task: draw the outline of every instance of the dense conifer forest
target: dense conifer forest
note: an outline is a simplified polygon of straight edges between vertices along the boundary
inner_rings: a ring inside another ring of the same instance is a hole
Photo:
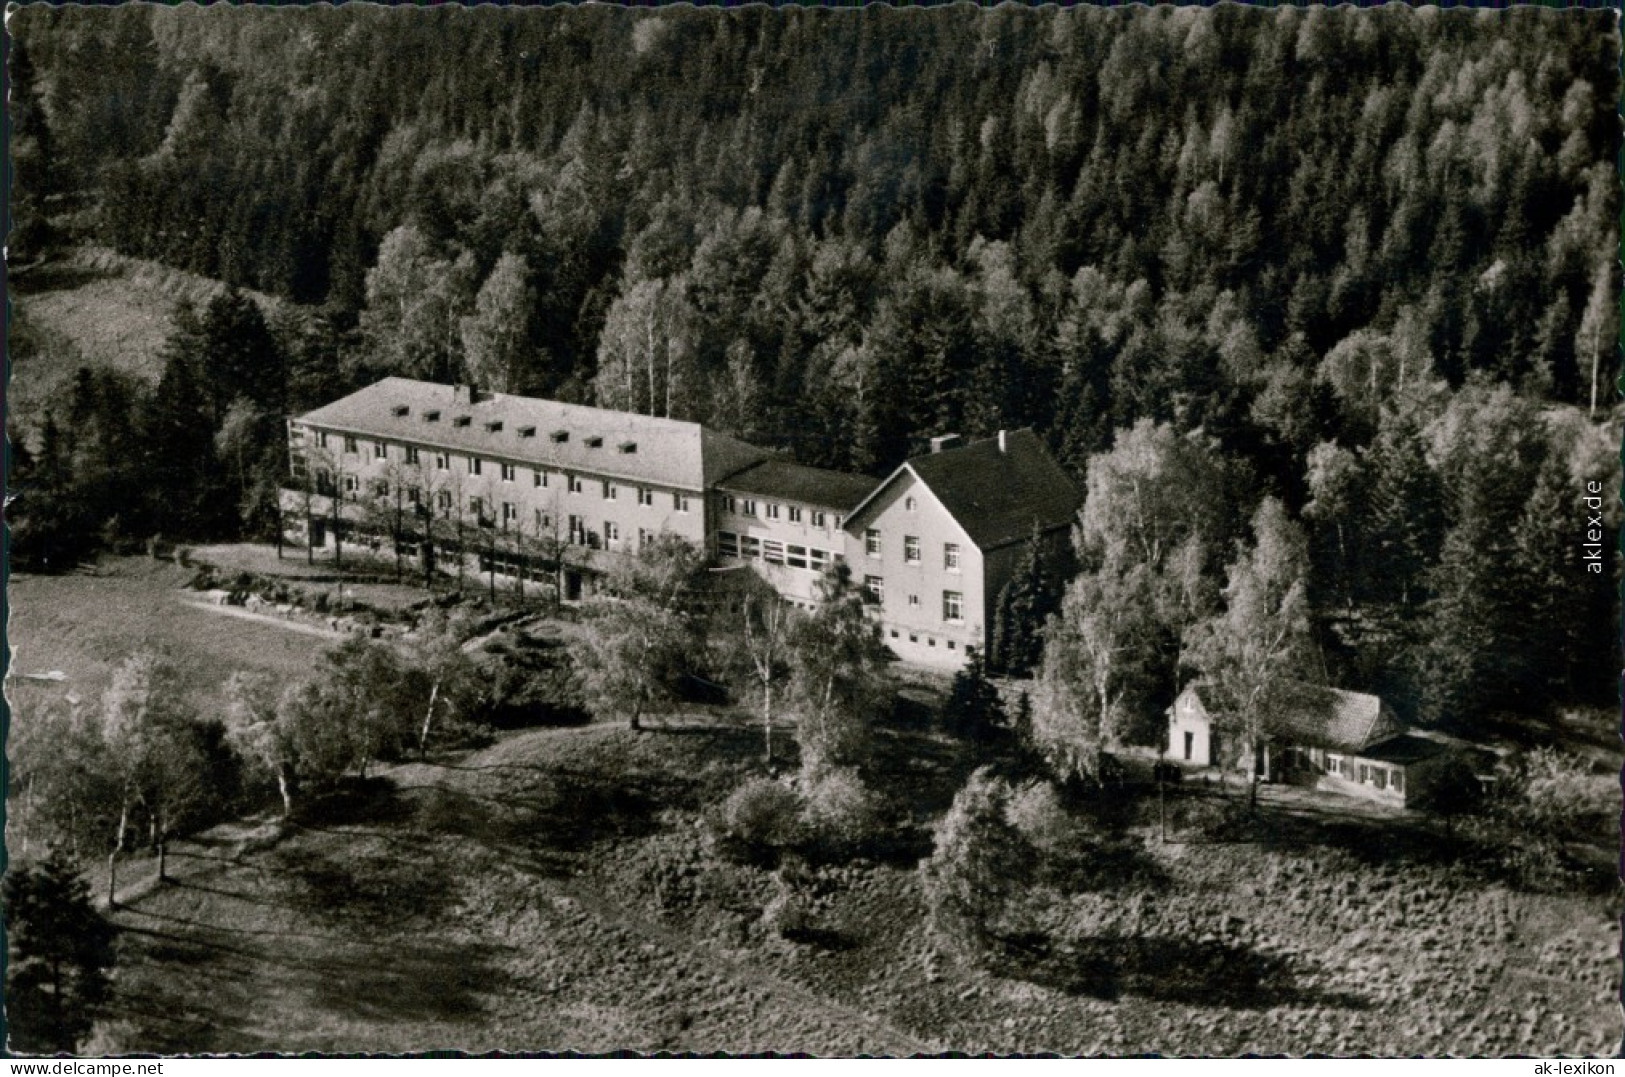
[[[127,508],[124,530],[222,529],[218,496],[177,497],[190,467],[236,497],[248,526],[264,526],[274,476],[199,465],[211,452],[277,464],[275,416],[392,372],[701,419],[819,465],[883,473],[935,434],[1034,426],[1101,507],[1132,486],[1135,512],[1094,512],[1080,532],[1082,575],[1060,609],[1072,628],[1115,606],[1146,611],[1118,698],[1164,706],[1180,681],[1181,643],[1266,549],[1303,550],[1316,662],[1334,683],[1380,690],[1426,721],[1608,696],[1614,568],[1600,581],[1581,564],[1585,481],[1604,482],[1615,544],[1619,33],[1613,12],[1197,8],[682,9],[28,7],[12,16],[18,260],[87,241],[290,300],[308,313],[297,333],[272,333],[240,296],[180,317],[165,379],[153,391],[87,373],[22,470],[49,489],[124,489],[140,459],[176,478],[161,502]],[[233,391],[248,368],[277,372],[234,417]],[[214,427],[200,435],[180,414],[204,398]],[[141,454],[117,448],[144,429]]]

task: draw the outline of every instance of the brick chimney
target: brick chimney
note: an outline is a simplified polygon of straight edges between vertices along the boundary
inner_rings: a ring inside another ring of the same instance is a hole
[[[1007,448],[1006,435],[1006,430],[1000,429],[997,436],[999,450],[1001,454],[1005,452]]]

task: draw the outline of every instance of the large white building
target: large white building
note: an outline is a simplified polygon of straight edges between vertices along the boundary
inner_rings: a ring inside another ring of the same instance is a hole
[[[426,572],[458,563],[513,580],[551,578],[553,563],[562,561],[565,598],[575,598],[615,557],[636,552],[652,535],[669,530],[701,546],[720,563],[750,563],[790,602],[811,603],[818,574],[843,558],[874,600],[887,642],[903,660],[954,668],[988,640],[993,605],[1033,533],[1062,543],[1083,497],[1030,431],[1018,431],[966,445],[951,437],[935,439],[930,453],[907,461],[883,480],[802,466],[695,423],[391,377],[288,422],[291,484],[281,497],[286,520],[314,547],[342,541],[391,548]]]

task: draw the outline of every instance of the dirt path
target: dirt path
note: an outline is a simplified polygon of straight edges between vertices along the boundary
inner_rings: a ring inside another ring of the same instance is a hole
[[[216,605],[182,599],[183,604],[202,611],[279,627],[291,631],[326,639],[336,640],[345,638],[344,634],[304,622],[285,619],[276,616],[254,612],[238,607]]]
[[[919,1039],[862,1010],[831,1000],[798,984],[720,952],[713,947],[617,901],[612,896],[578,878],[561,878],[533,875],[534,882],[562,902],[569,902],[605,927],[625,932],[671,953],[685,956],[714,974],[777,1000],[787,1011],[822,1016],[834,1024],[863,1029],[874,1053],[898,1057],[938,1054],[947,1049],[943,1045]],[[199,883],[250,863],[255,855],[277,842],[277,833],[267,816],[217,826],[197,838],[173,844],[169,858],[169,884],[160,887],[153,866],[130,866],[144,875],[119,887],[117,917],[133,923],[146,923],[145,900],[177,884]],[[412,793],[438,788],[454,789],[455,780],[447,785],[433,779],[432,771],[457,773],[461,767],[413,762],[387,768],[400,783],[399,792]],[[593,725],[543,731],[547,736],[572,737],[595,731]],[[343,835],[343,825],[325,829],[328,834]],[[201,927],[233,931],[227,923]]]

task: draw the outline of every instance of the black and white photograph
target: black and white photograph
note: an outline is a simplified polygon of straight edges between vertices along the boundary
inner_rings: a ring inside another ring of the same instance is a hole
[[[829,5],[708,7],[34,4],[7,7],[4,1044],[8,1056],[575,1054],[581,1055],[1586,1058],[1621,1052],[1621,31],[1614,7]]]

